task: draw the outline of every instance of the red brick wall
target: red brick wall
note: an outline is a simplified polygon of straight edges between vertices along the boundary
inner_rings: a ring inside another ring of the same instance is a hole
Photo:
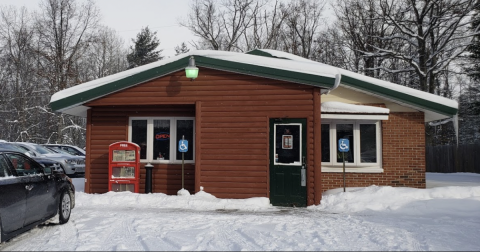
[[[425,188],[425,135],[424,116],[423,112],[398,112],[389,114],[389,120],[382,122],[382,139],[383,145],[382,149],[383,155],[382,157],[384,173],[346,173],[346,187],[363,187],[372,185],[385,186],[411,187],[416,188]],[[324,172],[322,175],[322,187],[323,191],[343,187],[343,172],[335,173]]]

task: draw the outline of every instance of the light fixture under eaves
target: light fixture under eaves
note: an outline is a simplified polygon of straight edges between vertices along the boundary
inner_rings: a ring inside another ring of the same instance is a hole
[[[190,79],[192,81],[199,76],[198,75],[199,70],[195,65],[195,61],[193,56],[190,56],[189,60],[189,64],[188,65],[185,69],[186,77]]]

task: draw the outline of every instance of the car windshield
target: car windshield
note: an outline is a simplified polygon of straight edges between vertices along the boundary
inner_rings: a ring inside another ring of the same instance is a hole
[[[41,154],[51,154],[56,152],[53,151],[48,149],[48,148],[38,145],[32,145],[32,149],[33,147],[35,151]]]
[[[17,151],[23,153],[27,152],[26,151],[26,150],[15,145],[6,143],[0,143],[0,148],[6,149],[8,150]]]
[[[70,153],[58,147],[46,147],[49,149],[54,151],[55,152],[65,154],[72,155],[72,153]]]

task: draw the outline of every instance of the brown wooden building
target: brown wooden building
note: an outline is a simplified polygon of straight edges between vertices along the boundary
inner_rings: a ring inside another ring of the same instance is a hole
[[[120,141],[130,141],[142,146],[140,191],[144,192],[145,171],[144,166],[149,163],[154,165],[152,191],[174,195],[182,188],[181,157],[177,144],[182,137],[189,141],[189,148],[185,155],[185,188],[193,193],[202,189],[220,198],[269,197],[273,205],[290,205],[301,206],[319,204],[323,191],[343,186],[343,168],[337,144],[340,138],[350,139],[350,151],[346,153],[346,186],[351,187],[375,185],[406,186],[425,188],[425,122],[456,116],[458,106],[455,101],[333,67],[286,53],[272,50],[255,50],[247,53],[212,51],[198,51],[149,64],[63,90],[51,96],[52,110],[87,118],[87,125],[85,191],[89,193],[104,193],[108,191],[108,145]],[[190,56],[194,58],[200,74],[193,81],[185,77],[184,69]]]

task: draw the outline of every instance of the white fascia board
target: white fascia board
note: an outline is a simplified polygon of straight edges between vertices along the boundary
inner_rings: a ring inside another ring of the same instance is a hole
[[[357,114],[321,114],[321,119],[340,119],[359,120],[388,120],[388,116],[387,114],[379,115],[358,114]]]

